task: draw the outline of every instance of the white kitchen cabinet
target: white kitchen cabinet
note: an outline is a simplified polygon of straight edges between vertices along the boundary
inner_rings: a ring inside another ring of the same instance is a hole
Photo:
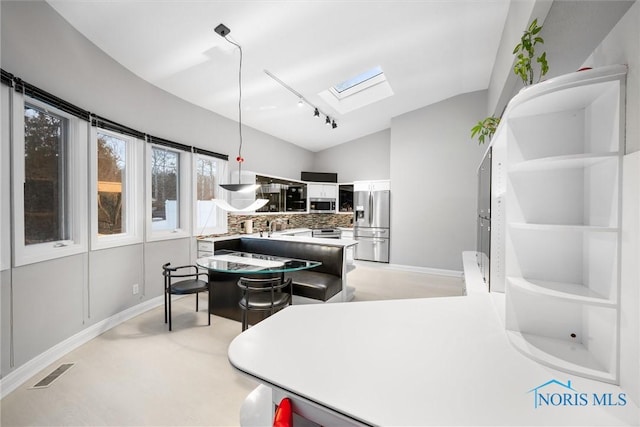
[[[197,258],[201,258],[205,257],[212,256],[214,252],[214,239],[210,238],[202,238],[196,240],[197,248]]]
[[[524,89],[508,104],[495,138],[495,146],[505,151],[506,166],[500,170],[502,184],[497,186],[506,203],[504,233],[506,330],[512,344],[526,355],[548,366],[574,374],[618,384],[620,250],[621,178],[624,132],[624,101],[626,66],[613,66],[600,69],[573,73]]]
[[[327,184],[307,183],[307,193],[309,198],[328,198],[337,199],[337,184]]]
[[[354,181],[354,191],[383,191],[390,190],[390,180],[374,180],[370,181]]]

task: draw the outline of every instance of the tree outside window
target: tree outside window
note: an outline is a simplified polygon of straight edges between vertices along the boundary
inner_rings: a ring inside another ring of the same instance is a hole
[[[67,119],[55,115],[30,105],[25,105],[25,145],[24,150],[25,172],[24,195],[24,221],[25,245],[66,240],[71,239],[68,225],[67,204],[66,137]]]
[[[201,231],[210,228],[219,226],[218,221],[218,214],[216,206],[212,200],[216,197],[215,189],[217,184],[218,164],[218,160],[214,158],[198,155],[196,163],[196,198],[197,202],[196,207],[196,231]]]
[[[152,230],[166,230],[177,229],[180,225],[178,202],[179,166],[180,154],[176,152],[167,150],[163,148],[153,147],[151,158],[152,226]]]
[[[97,148],[98,172],[98,195],[97,200],[98,214],[98,235],[107,235],[126,233],[125,208],[126,192],[125,179],[125,169],[126,163],[127,141],[108,134],[98,132]]]

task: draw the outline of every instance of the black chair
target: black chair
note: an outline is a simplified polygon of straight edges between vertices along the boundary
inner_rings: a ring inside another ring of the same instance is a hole
[[[171,267],[170,262],[163,265],[164,286],[165,322],[169,324],[169,331],[172,331],[171,306],[171,295],[175,295],[196,294],[196,313],[199,309],[199,299],[198,294],[201,292],[209,292],[209,285],[208,274],[199,272],[197,266],[193,265],[188,265],[175,267]],[[208,325],[211,325],[210,313],[207,313],[208,321]],[[200,276],[204,276],[206,280],[200,279]],[[174,279],[181,279],[175,282]],[[180,273],[178,270],[184,270]]]
[[[261,278],[249,278],[241,277],[236,284],[241,288],[242,296],[238,304],[242,310],[242,332],[248,328],[248,311],[254,311],[269,312],[270,315],[283,308],[291,304],[292,284],[291,277],[283,281],[281,277]],[[284,289],[288,287],[288,294]]]

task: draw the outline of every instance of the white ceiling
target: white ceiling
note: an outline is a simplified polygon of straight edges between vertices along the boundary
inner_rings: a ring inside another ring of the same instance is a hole
[[[47,0],[68,22],[110,56],[137,75],[160,88],[190,102],[234,120],[238,119],[238,74],[239,51],[213,31],[221,22],[231,29],[230,37],[243,48],[243,72],[242,123],[312,151],[319,151],[388,128],[393,117],[459,94],[487,89],[509,6],[508,0],[385,0],[369,1],[347,0],[214,1],[160,0]],[[391,97],[346,114],[339,114],[318,97],[319,92],[376,65],[381,66],[394,93]],[[265,74],[265,68],[338,122],[336,130],[324,125],[324,119],[314,119],[311,106],[297,107],[298,98]]]

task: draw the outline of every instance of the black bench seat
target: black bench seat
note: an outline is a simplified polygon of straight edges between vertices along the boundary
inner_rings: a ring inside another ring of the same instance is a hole
[[[320,266],[311,269],[286,273],[287,277],[291,277],[293,284],[293,294],[298,296],[317,300],[326,301],[341,292],[343,288],[343,282],[342,278],[344,257],[344,247],[324,245],[315,243],[292,241],[264,238],[243,238],[217,240],[214,244],[214,250],[225,249],[269,255],[310,260],[322,262]]]

